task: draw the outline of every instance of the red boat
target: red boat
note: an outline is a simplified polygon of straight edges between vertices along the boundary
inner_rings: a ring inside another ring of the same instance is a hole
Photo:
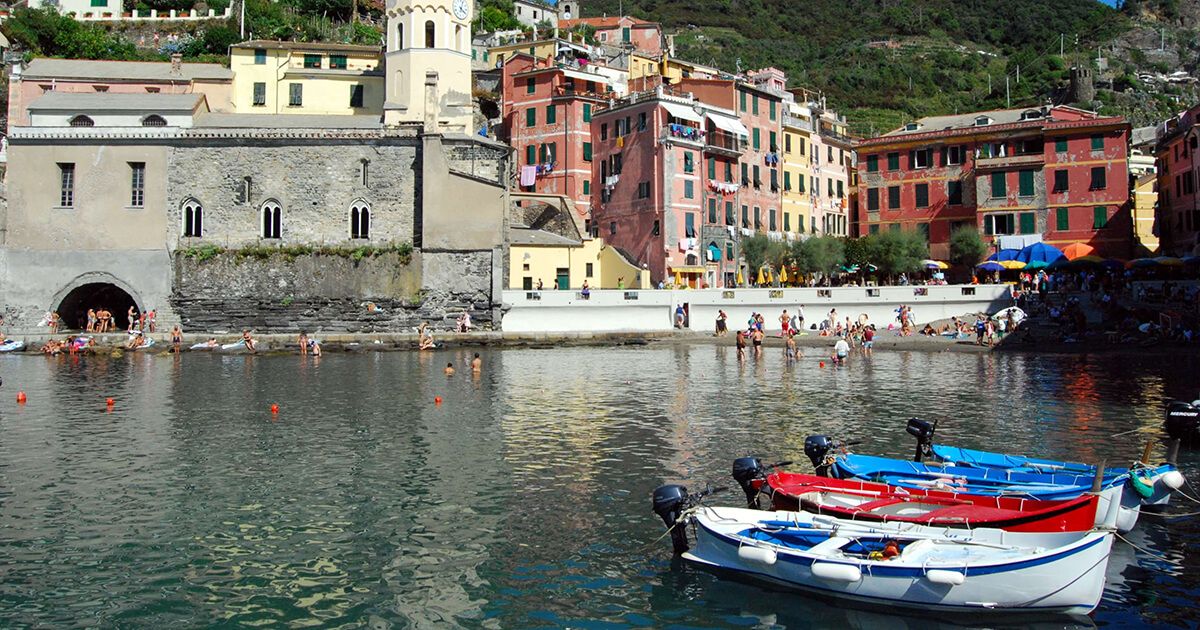
[[[1039,501],[1013,496],[985,496],[962,494],[941,490],[914,490],[865,481],[838,479],[806,474],[774,472],[762,479],[755,479],[752,485],[771,498],[774,509],[794,511],[801,510],[853,520],[884,522],[908,522],[926,525],[965,528],[989,527],[1021,532],[1085,531],[1093,529],[1099,497],[1091,494],[1068,500]]]

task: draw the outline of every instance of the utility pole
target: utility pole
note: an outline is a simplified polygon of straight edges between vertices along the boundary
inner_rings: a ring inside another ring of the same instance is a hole
[[[1009,87],[1009,79],[1007,74],[1005,78],[1006,88],[1006,108],[1011,108],[1011,101]]]
[[[988,94],[990,95],[992,92],[992,78],[989,71],[987,75],[988,79]]]
[[[1163,51],[1165,48],[1165,27],[1160,30],[1160,51]]]
[[[1064,57],[1065,34],[1060,33],[1060,57]]]
[[[1020,84],[1020,70],[1019,63],[1016,67],[1016,83]]]

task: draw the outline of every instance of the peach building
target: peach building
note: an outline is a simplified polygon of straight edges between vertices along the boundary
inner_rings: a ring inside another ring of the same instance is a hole
[[[656,56],[663,52],[663,36],[660,24],[626,16],[618,17],[597,17],[559,20],[558,24],[559,30],[568,30],[576,26],[584,25],[594,27],[596,39],[602,44],[613,46],[627,46],[643,53]]]

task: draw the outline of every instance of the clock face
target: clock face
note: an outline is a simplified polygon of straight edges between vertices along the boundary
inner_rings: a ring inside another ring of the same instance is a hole
[[[466,19],[468,12],[467,0],[454,0],[453,5],[453,14],[459,19]]]

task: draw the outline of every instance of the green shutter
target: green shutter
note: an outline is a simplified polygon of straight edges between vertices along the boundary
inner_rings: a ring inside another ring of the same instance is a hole
[[[590,193],[590,180],[583,180],[583,194],[585,195],[589,195]]]
[[[592,108],[591,104],[583,104],[583,122],[591,122],[592,118]]]
[[[867,201],[868,211],[879,211],[879,188],[871,188],[867,190]]]
[[[622,42],[631,42],[631,27],[622,27]]]
[[[747,109],[747,95],[744,91],[739,93],[740,99],[740,111],[745,112]]]
[[[692,199],[694,196],[694,184],[693,180],[684,180],[684,197],[687,199]]]
[[[1034,171],[1030,170],[1019,171],[1019,196],[1030,196],[1034,195]]]
[[[1019,214],[1020,228],[1020,234],[1031,234],[1035,233],[1036,227],[1035,214],[1031,212],[1028,212]]]
[[[760,150],[760,129],[756,127],[752,131],[752,145],[755,150]]]
[[[1095,135],[1091,137],[1091,148],[1093,151],[1102,150],[1104,149],[1104,139],[1103,135]]]
[[[870,224],[869,227],[869,233],[872,234],[878,234],[879,232],[879,224]]]
[[[759,98],[757,94],[753,95],[752,102],[752,115],[759,115]]]
[[[769,149],[772,151],[776,151],[778,146],[777,141],[777,135],[775,131],[771,131],[769,135]],[[774,105],[774,102],[771,103]]]
[[[710,157],[708,163],[708,176],[710,180],[716,180],[716,161],[714,157]]]
[[[999,173],[993,173],[991,177],[991,198],[1001,198],[1006,196],[1006,173],[1001,172]]]
[[[536,92],[536,79],[532,77],[529,78],[527,78],[526,83],[527,93],[531,94]]]
[[[790,172],[785,170],[784,173],[784,191],[791,191],[791,183]]]
[[[769,105],[770,107],[769,112],[769,116],[770,120],[776,120],[777,113],[776,106],[776,102],[770,101]]]
[[[1069,220],[1069,210],[1065,207],[1056,208],[1056,229],[1059,231],[1067,231],[1070,229]]]
[[[1094,214],[1093,229],[1101,229],[1107,227],[1107,220],[1108,216],[1106,207],[1100,206],[1094,208]]]
[[[797,220],[797,232],[803,233],[805,228],[804,227],[804,215],[798,215]]]
[[[536,109],[530,108],[526,110],[526,125],[531,127],[536,125]]]
[[[867,158],[867,172],[878,172],[879,165],[878,164],[878,155],[868,155]]]
[[[536,164],[536,149],[535,145],[528,145],[526,149],[526,165],[532,165]]]
[[[1067,139],[1063,138],[1055,140],[1055,149],[1057,153],[1066,153],[1068,150],[1068,144]]]
[[[586,161],[592,161],[593,156],[592,143],[586,141],[583,145],[583,159]]]
[[[900,208],[901,198],[901,191],[900,186],[893,186],[888,188],[888,194],[889,210],[895,210]]]
[[[923,183],[915,185],[916,206],[920,208],[926,207],[929,205],[928,194],[928,184]]]
[[[556,124],[556,105],[548,105],[546,108],[546,124]]]
[[[888,170],[899,170],[899,153],[889,153],[887,157],[887,164]]]

